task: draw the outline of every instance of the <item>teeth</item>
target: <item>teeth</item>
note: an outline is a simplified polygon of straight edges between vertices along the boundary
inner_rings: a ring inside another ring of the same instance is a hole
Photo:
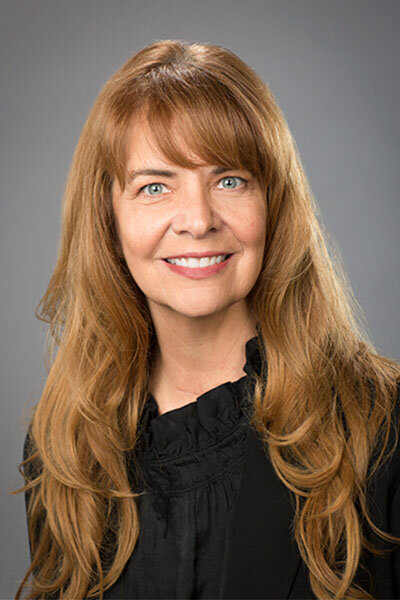
[[[194,257],[186,258],[181,258],[165,259],[171,264],[177,265],[191,268],[201,268],[210,266],[221,262],[226,259],[228,255],[218,255],[210,257],[203,257],[199,259]]]

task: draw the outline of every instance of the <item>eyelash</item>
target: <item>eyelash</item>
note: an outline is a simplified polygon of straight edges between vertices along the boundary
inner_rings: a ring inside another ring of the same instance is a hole
[[[244,178],[239,176],[225,176],[218,181],[218,184],[222,182],[223,180],[228,179],[236,179],[240,181],[242,185],[239,186],[240,189],[246,187],[248,182],[249,181]],[[155,184],[163,186],[165,185],[157,181],[150,183],[143,186],[138,190],[138,193],[144,193],[144,190],[152,185],[156,185]],[[157,197],[155,196],[161,195],[162,192],[159,194],[150,195],[152,194],[145,194],[151,197],[152,196]],[[235,187],[231,189],[239,189]],[[227,188],[222,188],[225,189],[229,189]]]
[[[220,183],[225,179],[236,179],[240,181],[242,185],[238,186],[241,188],[242,187],[246,187],[246,186],[248,182],[245,178],[238,176],[226,176],[222,178],[221,178],[218,183]],[[227,189],[229,188],[225,188],[223,189]],[[238,188],[234,188],[232,189],[236,189]]]

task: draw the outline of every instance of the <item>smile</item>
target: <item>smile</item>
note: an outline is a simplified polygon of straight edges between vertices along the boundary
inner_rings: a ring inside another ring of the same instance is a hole
[[[216,276],[221,272],[227,269],[235,254],[219,254],[221,255],[193,257],[188,256],[184,257],[163,259],[163,262],[168,269],[177,275],[194,280],[198,280]]]
[[[203,268],[208,267],[215,264],[218,264],[226,260],[229,255],[225,254],[226,255],[219,255],[197,258],[193,257],[181,258],[171,258],[165,259],[168,263],[173,265],[177,265],[190,268]]]

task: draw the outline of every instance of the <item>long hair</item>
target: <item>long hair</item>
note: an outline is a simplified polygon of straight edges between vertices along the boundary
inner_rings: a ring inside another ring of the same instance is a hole
[[[294,531],[299,550],[308,568],[312,589],[318,598],[371,598],[354,583],[362,552],[369,545],[362,524],[365,520],[378,531],[366,512],[366,486],[369,476],[382,463],[388,443],[399,370],[397,363],[377,354],[354,316],[357,308],[337,262],[327,249],[313,198],[288,126],[268,86],[248,65],[227,49],[213,45],[169,40],[153,43],[131,57],[104,85],[84,127],[73,158],[63,204],[61,243],[56,267],[38,309],[38,316],[49,323],[51,365],[43,393],[35,409],[27,441],[28,459],[23,463],[26,485],[32,564],[20,586],[17,598],[28,585],[29,598],[61,597],[65,600],[98,596],[116,581],[135,547],[140,527],[135,488],[128,474],[126,455],[134,449],[139,435],[139,422],[147,396],[154,332],[146,301],[127,268],[116,233],[111,198],[112,181],[118,180],[122,190],[126,182],[126,139],[128,128],[140,114],[155,133],[162,154],[171,161],[188,169],[196,166],[184,153],[178,141],[183,139],[196,156],[207,163],[247,169],[256,176],[264,191],[267,212],[265,253],[261,272],[248,300],[268,356],[268,376],[257,376],[251,421],[261,435],[276,473],[296,498]],[[370,458],[377,455],[373,470]]]

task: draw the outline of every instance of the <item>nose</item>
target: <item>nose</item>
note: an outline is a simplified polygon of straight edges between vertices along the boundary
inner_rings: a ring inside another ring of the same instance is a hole
[[[204,182],[192,179],[181,189],[179,202],[177,204],[177,210],[172,221],[172,229],[175,233],[180,234],[185,232],[189,233],[195,238],[199,238],[204,237],[207,233],[218,230],[221,225],[221,220],[213,203],[212,195]]]

